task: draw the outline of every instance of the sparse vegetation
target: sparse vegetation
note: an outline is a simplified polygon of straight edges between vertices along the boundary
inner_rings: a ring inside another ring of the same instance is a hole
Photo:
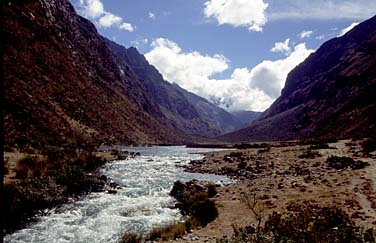
[[[3,171],[4,175],[7,175],[9,172],[9,163],[7,158],[4,158]]]
[[[281,215],[280,213],[274,212],[270,215],[268,219],[262,227],[246,226],[248,227],[233,227],[234,235],[229,239],[220,239],[218,243],[256,242],[259,243],[302,243],[321,242],[325,243],[334,242],[375,242],[375,232],[372,230],[363,231],[358,227],[354,223],[344,211],[335,207],[320,207],[312,205],[304,206],[302,204],[297,212],[292,212],[286,215]]]
[[[323,144],[331,143],[334,143],[338,141],[338,139],[333,137],[329,137],[325,138],[326,137],[321,137],[319,138],[310,138],[302,139],[297,143],[300,145],[309,145],[318,146],[323,145],[321,146],[327,147]]]
[[[129,234],[124,234],[120,240],[119,243],[140,243],[142,242],[142,238],[136,234],[131,234],[127,233]]]
[[[208,190],[207,194],[208,192],[208,197],[211,198],[218,194],[216,187],[218,187],[214,184],[210,183],[211,184],[207,185],[207,190]]]
[[[322,156],[321,155],[319,152],[310,150],[308,150],[304,152],[298,156],[299,158],[312,159],[318,157]]]
[[[103,165],[104,161],[96,157],[94,153],[86,150],[69,147],[62,148],[54,146],[50,146],[44,151],[44,155],[34,156],[27,156],[19,160],[15,165],[16,179],[11,183],[5,184],[3,190],[2,204],[4,211],[2,225],[6,232],[9,232],[20,227],[31,217],[43,209],[47,209],[67,200],[67,196],[77,196],[84,192],[91,191],[97,191],[102,187],[104,182],[98,179],[96,176],[88,173]]]
[[[356,169],[361,169],[369,165],[369,163],[361,161],[360,160],[356,161],[353,159],[349,157],[329,156],[326,161],[330,167],[338,170],[347,168],[349,167],[355,170]]]
[[[265,143],[255,143],[249,144],[243,143],[241,144],[236,144],[235,143],[234,148],[241,149],[260,148],[266,148],[270,146],[269,144]]]
[[[162,227],[156,228],[151,231],[146,238],[153,241],[156,240],[170,240],[175,239],[182,236],[187,232],[188,232],[187,227],[187,223],[185,222],[178,222]]]

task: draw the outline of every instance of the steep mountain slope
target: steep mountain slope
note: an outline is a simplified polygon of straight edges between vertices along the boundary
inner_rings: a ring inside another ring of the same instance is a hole
[[[241,128],[243,124],[229,113],[200,97],[183,89],[177,85],[165,81],[162,76],[156,68],[148,63],[144,56],[139,53],[135,47],[126,48],[107,39],[108,43],[117,55],[130,65],[130,66],[145,84],[148,89],[155,99],[164,115],[170,119],[175,127],[189,134],[205,136],[214,136],[235,130]]]
[[[221,139],[232,141],[267,140],[281,140],[320,136],[349,137],[355,136],[359,137],[368,136],[376,134],[376,20],[376,16],[358,25],[342,37],[335,38],[323,44],[316,52],[312,54],[289,74],[284,88],[281,95],[263,115],[249,127],[223,136]]]
[[[77,15],[70,3],[66,0],[48,0],[21,1],[9,0],[4,2],[3,14],[4,64],[4,127],[6,142],[10,143],[20,137],[26,137],[36,143],[53,144],[77,141],[82,143],[105,142],[140,143],[181,142],[184,138],[170,124],[169,120],[163,115],[153,97],[127,64],[115,55],[108,46],[103,38],[98,34],[94,25],[87,20]]]
[[[246,111],[235,111],[230,113],[237,118],[240,121],[244,124],[247,125],[251,124],[254,121],[262,114],[262,112]]]
[[[176,84],[172,84],[177,90],[181,91],[184,95],[189,101],[196,109],[200,115],[211,127],[215,127],[219,130],[221,134],[237,130],[245,126],[243,123],[230,113],[203,98],[192,93],[182,88]]]

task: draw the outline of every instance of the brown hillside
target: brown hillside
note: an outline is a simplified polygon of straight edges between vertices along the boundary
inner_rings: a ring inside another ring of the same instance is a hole
[[[65,0],[5,1],[3,10],[4,66],[4,81],[5,95],[4,114],[6,143],[11,143],[23,135],[34,141],[34,145],[63,143],[69,141],[78,141],[86,143],[99,142],[150,143],[180,142],[184,140],[171,126],[146,88],[127,64],[114,55],[103,38],[98,34],[94,25],[87,20],[77,15],[70,3]]]

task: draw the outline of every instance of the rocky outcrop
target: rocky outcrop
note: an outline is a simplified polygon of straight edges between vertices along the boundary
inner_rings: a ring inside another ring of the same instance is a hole
[[[350,137],[366,137],[376,134],[376,104],[374,95],[376,94],[376,16],[358,25],[344,36],[330,40],[322,45],[316,52],[312,54],[302,63],[289,73],[285,86],[280,97],[252,125],[244,129],[222,136],[221,139],[228,141],[273,140],[281,140],[296,139],[308,137],[335,137],[339,138]]]

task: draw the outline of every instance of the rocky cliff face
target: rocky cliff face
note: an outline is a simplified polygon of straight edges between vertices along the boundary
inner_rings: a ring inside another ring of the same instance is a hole
[[[376,134],[376,101],[375,97],[376,91],[376,16],[359,25],[342,37],[335,38],[323,44],[316,52],[312,54],[289,74],[284,88],[281,95],[263,115],[249,127],[236,132],[225,135],[222,139],[233,141],[266,140],[281,140],[320,136],[341,137],[362,137]]]
[[[164,80],[162,76],[154,66],[150,65],[143,55],[140,54],[134,47],[126,48],[111,41],[107,40],[109,45],[119,57],[126,62],[144,83],[149,91],[155,99],[162,113],[171,121],[173,126],[189,134],[204,136],[214,136],[228,132],[233,131],[242,127],[244,124],[231,114],[202,98],[194,94],[187,91],[175,84],[171,84]]]
[[[94,25],[87,20],[77,15],[69,2],[65,0],[38,0],[22,1],[8,0],[3,3],[4,73],[4,127],[6,142],[10,143],[22,135],[37,143],[52,144],[76,141],[83,143],[101,142],[148,143],[182,142],[185,138],[170,123],[145,85],[125,62],[112,52],[103,37],[98,34]]]

